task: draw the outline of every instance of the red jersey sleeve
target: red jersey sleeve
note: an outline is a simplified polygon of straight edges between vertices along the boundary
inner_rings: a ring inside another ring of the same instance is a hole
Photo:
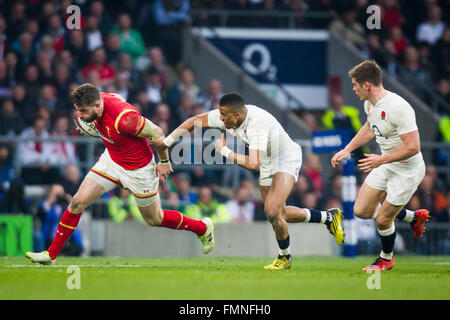
[[[124,113],[120,114],[116,121],[116,131],[120,134],[131,136],[137,136],[141,132],[144,127],[145,122],[145,118],[143,117],[137,112],[133,110],[126,110]]]

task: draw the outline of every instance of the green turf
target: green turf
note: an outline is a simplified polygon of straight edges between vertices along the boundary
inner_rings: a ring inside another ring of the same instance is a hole
[[[284,271],[271,271],[263,270],[263,265],[270,263],[272,259],[236,258],[108,258],[104,257],[92,258],[59,258],[55,266],[41,266],[32,264],[24,258],[17,257],[11,258],[0,257],[0,299],[196,299],[285,299],[450,299],[450,257],[431,257],[397,256],[394,270],[382,272],[380,280],[381,289],[369,290],[366,285],[369,275],[360,268],[373,261],[373,257],[344,258],[328,257],[294,257],[292,269]],[[67,273],[67,265],[80,265],[80,279],[81,289],[69,290],[66,285],[67,279],[71,274]]]

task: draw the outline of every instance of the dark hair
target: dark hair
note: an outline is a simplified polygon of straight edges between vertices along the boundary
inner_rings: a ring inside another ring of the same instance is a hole
[[[245,107],[245,103],[244,98],[239,94],[234,92],[223,95],[220,99],[219,102],[220,107],[221,106],[225,106],[231,108],[231,109],[240,110]]]
[[[357,83],[361,84],[365,82],[369,82],[376,86],[380,86],[382,82],[382,73],[380,68],[375,61],[366,60],[352,68],[348,73],[350,78],[354,78]]]
[[[73,104],[79,107],[90,106],[91,106],[97,101],[100,99],[100,94],[96,87],[93,85],[89,83],[84,83],[73,90],[70,94],[70,98]]]

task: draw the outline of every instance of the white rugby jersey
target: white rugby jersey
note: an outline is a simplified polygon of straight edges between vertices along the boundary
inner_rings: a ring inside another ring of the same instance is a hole
[[[243,123],[237,129],[226,129],[224,124],[220,119],[220,114],[219,109],[213,110],[208,113],[208,126],[212,128],[218,128],[225,131],[246,143],[249,149],[263,151],[263,159],[273,159],[292,150],[293,144],[298,145],[290,138],[281,125],[270,113],[265,110],[253,105],[246,105],[247,110],[247,114]]]
[[[383,154],[388,154],[397,150],[403,143],[400,136],[418,129],[414,110],[408,102],[395,93],[386,90],[387,95],[378,101],[374,106],[367,99],[364,103],[364,110],[367,115],[367,119],[379,145]],[[415,164],[424,160],[420,151],[419,153],[407,159],[399,162],[404,163]]]

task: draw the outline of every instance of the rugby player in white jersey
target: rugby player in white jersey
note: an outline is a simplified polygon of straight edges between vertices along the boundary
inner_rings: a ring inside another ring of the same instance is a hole
[[[244,100],[238,93],[227,93],[219,100],[219,109],[214,110],[188,119],[163,140],[162,139],[149,141],[151,145],[160,149],[164,149],[171,146],[183,133],[190,132],[196,127],[207,128],[218,128],[245,142],[249,149],[248,155],[235,153],[226,146],[225,136],[215,141],[215,149],[224,156],[245,169],[255,171],[260,170],[259,187],[264,204],[265,213],[273,228],[279,247],[279,253],[275,261],[263,268],[275,270],[287,269],[291,267],[290,240],[287,222],[299,222],[324,223],[338,244],[342,245],[344,236],[341,224],[342,214],[341,209],[335,208],[325,211],[290,206],[286,206],[286,200],[298,176],[302,162],[302,151],[300,146],[292,141],[278,121],[268,112],[254,105],[246,105]]]
[[[416,238],[422,236],[424,229],[424,223],[428,220],[429,212],[424,209],[413,212],[404,208],[423,179],[425,172],[425,164],[420,149],[420,138],[416,122],[414,110],[408,102],[398,95],[383,88],[381,70],[375,61],[365,61],[352,68],[349,72],[355,94],[364,102],[364,110],[367,116],[367,120],[365,124],[346,147],[334,155],[331,161],[334,168],[342,160],[349,157],[352,151],[366,144],[375,136],[382,154],[365,154],[365,158],[360,160],[358,166],[363,172],[370,172],[363,184],[355,201],[354,210],[355,215],[363,219],[375,218],[378,232],[382,245],[382,250],[379,257],[370,265],[366,266],[363,270],[390,270],[394,265],[393,250],[396,236],[394,218],[410,222]]]

